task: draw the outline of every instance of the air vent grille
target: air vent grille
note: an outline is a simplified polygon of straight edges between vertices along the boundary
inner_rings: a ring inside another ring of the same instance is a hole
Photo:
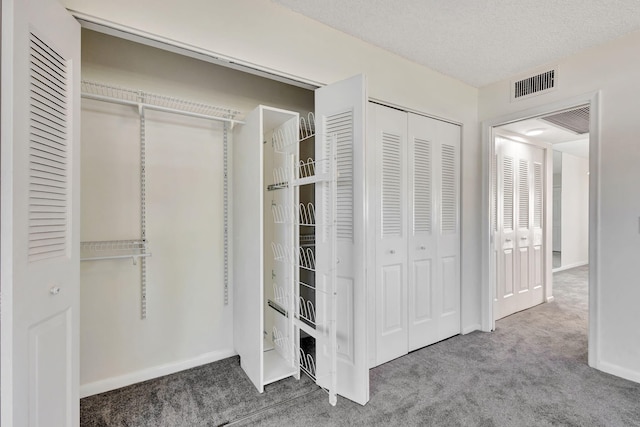
[[[543,120],[554,125],[570,131],[577,134],[584,134],[589,132],[590,110],[589,105],[575,109],[562,112],[541,118]]]
[[[557,75],[555,69],[553,69],[548,71],[513,82],[513,99],[518,99],[532,95],[541,93],[555,88]]]

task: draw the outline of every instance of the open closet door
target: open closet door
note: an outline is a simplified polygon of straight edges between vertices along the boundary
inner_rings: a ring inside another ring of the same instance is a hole
[[[326,146],[327,139],[335,141],[337,157],[336,213],[337,289],[337,393],[364,406],[369,399],[369,372],[367,360],[367,298],[365,274],[366,249],[365,234],[365,137],[366,83],[363,74],[317,89],[315,95],[316,130],[322,146]]]
[[[79,422],[79,220],[80,26],[56,0],[3,0],[2,4],[1,193],[2,260],[1,265],[2,304],[1,315],[1,348],[2,352],[1,419],[3,426],[77,426]]]

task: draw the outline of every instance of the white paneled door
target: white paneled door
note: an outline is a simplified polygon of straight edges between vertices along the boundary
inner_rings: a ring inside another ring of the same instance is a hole
[[[495,303],[496,319],[498,319],[542,303],[544,299],[544,227],[544,200],[545,152],[541,147],[496,137],[496,208],[494,212],[497,216],[496,226],[497,258],[497,279]]]
[[[459,222],[460,126],[370,103],[368,116],[371,121],[369,137],[376,163],[372,210],[375,214],[375,356],[371,365],[379,365],[414,350],[460,333],[460,239]]]
[[[335,140],[337,161],[337,176],[335,208],[336,212],[337,290],[337,311],[336,315],[337,341],[337,393],[364,406],[369,401],[369,367],[367,361],[367,299],[365,258],[366,239],[364,218],[366,217],[364,182],[365,170],[364,142],[365,134],[366,79],[362,74],[354,77],[316,89],[315,104],[316,126],[321,147],[330,147],[330,140]],[[318,253],[318,264],[325,264],[322,254]],[[316,250],[320,251],[323,243],[317,242]]]
[[[80,26],[56,0],[7,0],[2,3],[2,264],[2,401],[2,426],[76,426],[79,422],[79,193],[79,116]]]
[[[369,103],[370,117],[374,123],[375,129],[373,142],[376,150],[376,180],[374,186],[377,196],[376,216],[375,220],[376,228],[376,293],[375,297],[376,305],[375,312],[377,336],[376,345],[377,365],[407,353],[408,344],[407,323],[407,189],[406,181],[407,169],[407,124],[406,113]]]
[[[460,333],[460,207],[460,126],[409,113],[408,118],[409,139],[409,162],[408,187],[410,194],[409,209],[408,264],[408,322],[409,352]]]

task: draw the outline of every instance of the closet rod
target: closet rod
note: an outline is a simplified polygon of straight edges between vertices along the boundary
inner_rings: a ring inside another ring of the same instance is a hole
[[[106,102],[116,103],[117,104],[134,106],[141,108],[178,114],[191,117],[221,121],[236,124],[244,124],[244,121],[237,120],[214,116],[190,112],[182,110],[159,106],[146,103],[115,98],[106,96],[87,93],[80,94],[83,98],[96,100]]]

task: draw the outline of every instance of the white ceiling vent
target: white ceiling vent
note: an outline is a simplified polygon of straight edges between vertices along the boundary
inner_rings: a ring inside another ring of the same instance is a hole
[[[557,70],[556,68],[512,82],[512,87],[511,100],[513,101],[548,92],[555,89],[557,81]]]
[[[590,108],[589,105],[582,107],[554,114],[539,118],[558,127],[559,127],[579,135],[584,134],[589,132],[590,112]]]

